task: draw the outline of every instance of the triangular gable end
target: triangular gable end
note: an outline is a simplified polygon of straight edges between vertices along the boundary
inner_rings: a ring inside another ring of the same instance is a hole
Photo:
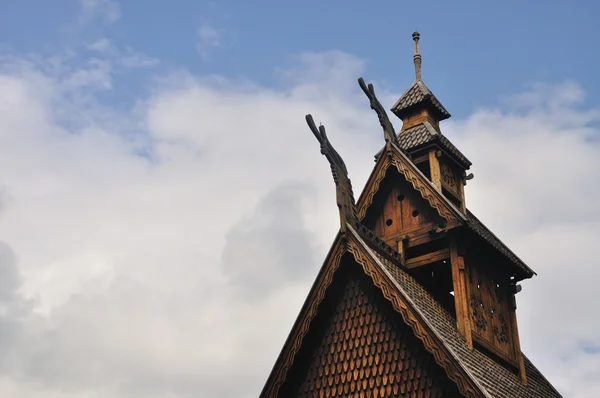
[[[431,207],[446,223],[445,228],[449,229],[462,224],[466,221],[465,215],[451,203],[411,161],[400,149],[393,145],[389,145],[388,149],[382,151],[359,199],[357,205],[359,219],[364,220],[369,209],[380,190],[382,182],[387,178],[390,167],[396,170],[412,187],[419,196],[428,202]]]
[[[438,229],[447,222],[438,213],[402,175],[398,173],[396,167],[390,167],[385,171],[385,176],[380,184],[371,204],[368,208],[362,223],[393,248],[397,248],[397,242],[405,237],[416,235]]]
[[[436,395],[450,396],[484,397],[483,392],[430,329],[408,300],[398,291],[389,277],[373,258],[374,254],[364,247],[364,243],[357,239],[358,234],[349,225],[350,235],[338,235],[260,396],[266,398],[297,396],[318,396],[329,391],[330,395],[322,396],[346,396],[345,389],[362,389],[373,392],[373,396],[398,396],[396,389],[419,389],[423,384],[430,392],[435,383],[434,390],[447,393],[459,390],[461,395]],[[377,311],[392,307],[395,311],[395,320],[386,316],[386,323],[374,323],[371,312],[367,321],[368,306],[355,300],[366,300],[377,302]],[[405,367],[401,360],[394,366],[388,357],[411,355],[411,362]],[[373,328],[386,329],[382,334],[363,333],[366,322]],[[351,328],[345,315],[339,313],[342,307],[350,311],[354,308]],[[342,327],[334,320],[340,320],[345,323],[343,331],[338,330],[336,336],[326,331]],[[350,299],[350,303],[343,301],[344,295],[355,295],[359,295]],[[426,372],[428,376],[418,376],[414,372]],[[329,355],[323,353],[324,349],[335,350]],[[364,376],[368,371],[372,375],[367,382]],[[334,363],[320,363],[318,357]],[[368,347],[360,341],[366,342],[369,338],[371,342]],[[376,351],[375,355],[369,360],[372,350]],[[411,341],[411,347],[401,347]],[[335,383],[336,394],[331,395]],[[419,345],[414,346],[414,341],[419,341]],[[377,352],[385,348],[386,352]],[[339,346],[338,341],[344,339]],[[297,393],[304,391],[305,395]]]
[[[401,317],[352,258],[348,256],[343,258],[341,267],[335,275],[327,294],[296,358],[281,389],[280,395],[286,397],[332,397],[368,395],[383,397],[411,395],[427,391],[431,397],[460,397],[457,387],[446,375],[433,356],[415,336],[410,327],[404,323]]]

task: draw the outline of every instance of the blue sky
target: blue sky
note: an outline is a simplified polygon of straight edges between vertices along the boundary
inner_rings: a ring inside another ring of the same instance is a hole
[[[547,82],[575,80],[585,88],[590,101],[599,102],[600,84],[594,66],[598,61],[597,41],[599,37],[596,18],[600,13],[600,3],[592,1],[514,1],[492,2],[470,1],[451,2],[431,1],[414,2],[382,1],[375,7],[359,1],[314,1],[292,2],[270,1],[177,1],[167,2],[130,0],[120,4],[120,18],[106,25],[106,15],[94,15],[92,23],[83,23],[78,2],[61,0],[50,2],[25,0],[4,2],[0,22],[0,35],[3,44],[22,51],[51,52],[69,46],[76,48],[102,37],[133,48],[170,66],[184,67],[195,73],[246,77],[267,86],[275,85],[272,71],[287,64],[293,55],[305,51],[341,50],[367,60],[365,74],[372,80],[382,82],[400,92],[410,84],[412,77],[410,33],[417,28],[422,34],[422,49],[424,60],[424,79],[455,116],[464,116],[479,106],[494,105],[499,97],[538,81]],[[210,27],[219,35],[218,44],[207,48],[207,58],[202,60],[197,51],[198,30],[200,26]],[[124,76],[119,85],[127,86],[131,76]]]
[[[411,32],[421,32],[423,79],[454,117],[441,123],[442,132],[472,161],[474,177],[465,188],[467,207],[538,273],[517,296],[522,350],[566,397],[596,398],[600,389],[600,319],[597,315],[600,245],[600,183],[600,86],[597,73],[600,5],[596,2],[522,1],[486,2],[346,2],[65,0],[49,1],[2,1],[0,23],[0,396],[16,398],[185,398],[252,398],[258,395],[339,227],[330,170],[304,120],[306,112],[327,126],[328,135],[347,165],[357,197],[373,167],[373,156],[383,144],[380,126],[355,80],[360,76],[374,83],[381,102],[389,107],[414,80]]]

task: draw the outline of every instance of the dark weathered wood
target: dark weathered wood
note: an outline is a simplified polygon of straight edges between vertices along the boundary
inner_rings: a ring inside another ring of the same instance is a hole
[[[341,232],[346,233],[346,222],[355,225],[358,221],[357,210],[354,198],[351,182],[348,176],[348,172],[345,164],[342,158],[332,145],[327,137],[325,128],[322,124],[318,129],[312,117],[310,114],[306,116],[306,121],[309,127],[319,142],[321,147],[321,152],[329,161],[331,170],[336,187],[336,194],[337,204],[340,215]]]
[[[514,352],[514,356],[517,360],[518,363],[520,376],[523,384],[527,384],[527,377],[525,368],[523,355],[521,351],[516,312],[516,301],[515,294],[511,291],[509,298],[509,306],[511,327],[513,340]]]
[[[396,131],[388,116],[386,111],[377,98],[375,92],[374,88],[372,84],[366,85],[362,77],[358,79],[359,85],[365,94],[369,99],[370,103],[370,107],[375,111],[378,117],[380,124],[383,129],[385,141],[389,143],[393,144],[400,148],[400,146],[396,135]]]
[[[434,358],[414,335],[411,330],[367,277],[359,272],[348,272],[346,277],[334,281],[333,289],[338,292],[337,296],[332,295],[323,304],[323,311],[327,311],[316,323],[310,341],[298,355],[297,365],[290,370],[289,381],[282,389],[280,396],[304,398],[321,397],[378,397],[382,398],[403,396],[412,397],[460,397],[456,385],[448,379],[442,368],[437,365]]]
[[[478,255],[475,250],[471,249],[467,265],[469,290],[470,288],[469,305],[470,316],[473,331],[488,343],[492,351],[498,355],[510,358],[513,362],[517,363],[517,357],[515,353],[514,329],[509,306],[509,277],[497,271],[499,267],[494,267],[492,258]]]
[[[440,261],[450,258],[450,252],[448,248],[444,248],[418,257],[412,258],[406,260],[406,267],[410,269]]]
[[[429,162],[430,168],[431,180],[436,187],[441,191],[442,185],[440,168],[440,164],[438,158],[436,155],[437,150],[429,150]]]

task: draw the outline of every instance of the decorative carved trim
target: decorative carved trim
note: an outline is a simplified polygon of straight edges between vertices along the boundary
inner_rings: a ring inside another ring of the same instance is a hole
[[[396,146],[400,146],[396,133],[396,131],[387,114],[385,110],[376,96],[373,84],[369,83],[368,86],[365,84],[364,80],[361,76],[358,80],[359,85],[365,94],[369,99],[371,109],[375,111],[378,117],[379,121],[384,133],[384,138],[386,142],[392,143],[396,145]]]
[[[456,362],[442,343],[425,325],[423,321],[417,317],[402,295],[381,269],[373,264],[374,260],[369,257],[354,239],[347,239],[343,245],[341,239],[337,242],[306,302],[308,307],[302,311],[280,355],[260,397],[265,398],[273,398],[278,397],[279,391],[285,381],[287,373],[293,364],[296,355],[299,351],[304,337],[307,333],[321,303],[325,297],[325,293],[340,265],[341,259],[346,251],[352,254],[355,260],[362,268],[365,273],[382,292],[384,296],[400,314],[405,323],[411,327],[416,337],[422,341],[425,347],[434,357],[437,363],[443,367],[448,377],[456,383],[461,393],[468,397],[478,398],[484,396],[476,385]]]
[[[441,177],[443,186],[456,195],[462,200],[461,196],[460,198],[459,186],[461,183],[458,178],[457,174],[455,174],[451,167],[443,161],[441,161],[440,164]]]
[[[399,313],[406,324],[410,326],[417,338],[422,341],[425,347],[434,357],[436,361],[445,371],[447,375],[452,381],[456,383],[461,393],[468,397],[482,397],[480,390],[465,372],[457,365],[455,360],[449,355],[448,351],[434,334],[424,326],[424,322],[416,316],[412,308],[408,306],[405,299],[389,279],[388,276],[377,267],[373,267],[371,263],[373,260],[369,259],[354,241],[349,241],[348,250],[353,255],[356,262],[362,266],[363,270],[373,281],[375,285],[379,288],[386,299],[390,301],[395,310]]]
[[[327,158],[336,187],[336,199],[340,217],[340,226],[342,233],[346,233],[346,222],[353,224],[358,221],[356,208],[351,181],[348,176],[348,172],[345,163],[342,158],[332,145],[327,136],[325,128],[322,124],[317,128],[312,116],[309,113],[305,118],[309,127],[320,144],[321,153]]]
[[[389,166],[389,159],[383,152],[379,157],[378,161],[358,201],[358,216],[359,220],[363,220],[366,214],[368,207],[372,204],[374,196],[378,192],[381,183],[385,177],[387,169]]]
[[[461,221],[463,217],[458,210],[454,209],[452,205],[432,186],[430,181],[424,176],[420,172],[411,162],[411,161],[396,148],[392,145],[392,150],[386,153],[382,153],[371,178],[359,200],[358,217],[362,220],[365,216],[368,208],[372,203],[381,183],[385,177],[387,169],[391,166],[396,167],[397,171],[404,176],[404,177],[438,213],[442,217],[449,223]]]

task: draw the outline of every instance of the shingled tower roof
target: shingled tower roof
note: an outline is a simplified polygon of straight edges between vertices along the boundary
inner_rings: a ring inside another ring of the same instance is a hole
[[[391,109],[392,112],[401,119],[414,108],[418,106],[425,106],[429,107],[437,113],[438,120],[448,119],[451,115],[424,83],[421,78],[421,64],[422,58],[420,54],[419,43],[420,35],[417,31],[413,33],[414,46],[415,48],[413,57],[415,66],[415,73],[416,77],[414,82],[395,103]]]

